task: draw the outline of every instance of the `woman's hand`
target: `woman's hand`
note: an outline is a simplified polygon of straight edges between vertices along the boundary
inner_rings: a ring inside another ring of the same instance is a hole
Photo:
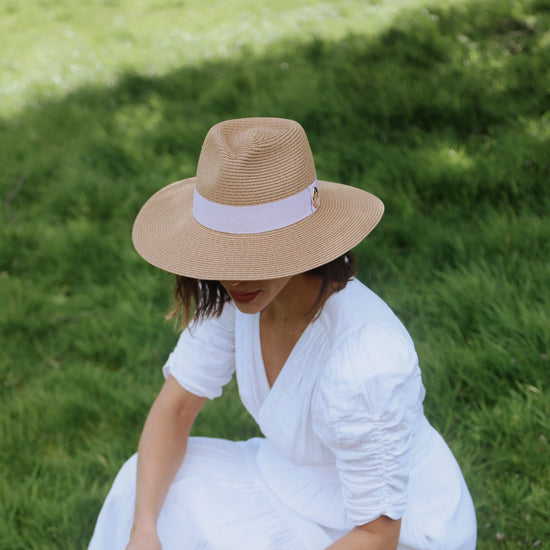
[[[161,509],[171,483],[182,463],[186,450],[189,434],[194,421],[206,398],[196,396],[184,389],[173,377],[169,376],[150,411],[141,436],[138,450],[136,496],[133,526],[131,530],[130,541],[125,550],[163,550],[156,531],[156,527]]]
[[[385,516],[381,516],[377,519],[364,525],[356,527],[351,531],[330,545],[326,550],[396,550],[399,538],[401,523],[401,519],[397,520],[393,520]]]
[[[162,546],[159,538],[155,530],[154,532],[142,533],[132,533],[130,540],[127,546],[126,545],[126,550],[162,550]]]

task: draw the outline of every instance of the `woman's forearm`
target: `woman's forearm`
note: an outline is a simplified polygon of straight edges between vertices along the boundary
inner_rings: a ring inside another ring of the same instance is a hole
[[[401,520],[393,520],[384,516],[382,516],[377,519],[365,525],[355,528],[329,546],[326,550],[396,550],[400,532]]]
[[[138,447],[138,458],[135,511],[132,533],[155,531],[158,518],[168,490],[183,460],[186,451],[189,434],[194,421],[206,399],[198,397],[184,390],[175,379],[169,377],[151,409],[145,424]]]

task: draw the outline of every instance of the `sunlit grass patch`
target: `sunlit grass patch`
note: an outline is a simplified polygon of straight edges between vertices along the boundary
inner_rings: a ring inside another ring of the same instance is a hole
[[[403,9],[425,5],[425,0],[407,0],[372,2],[353,0],[336,2],[303,0],[272,3],[241,0],[202,2],[198,0],[151,2],[147,0],[126,0],[85,2],[63,1],[17,2],[6,0],[0,6],[0,43],[3,47],[3,58],[0,64],[0,80],[6,84],[1,89],[2,106],[0,112],[11,112],[24,106],[34,95],[56,97],[85,84],[94,82],[109,86],[116,85],[121,70],[132,70],[151,76],[158,76],[183,65],[194,65],[210,59],[227,59],[246,51],[255,54],[266,53],[281,40],[294,39],[305,42],[315,36],[337,40],[352,32],[375,34],[386,29]]]

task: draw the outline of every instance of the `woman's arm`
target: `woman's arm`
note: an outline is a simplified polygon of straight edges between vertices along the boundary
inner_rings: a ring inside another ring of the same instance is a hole
[[[384,515],[375,520],[364,525],[356,527],[351,531],[330,545],[326,550],[396,550],[400,532],[401,520],[393,520]]]
[[[195,419],[207,399],[196,396],[183,388],[173,377],[169,376],[151,409],[148,416],[139,442],[138,451],[136,498],[134,518],[128,550],[161,548],[156,529],[158,518],[169,487],[183,460],[186,451],[189,434]]]

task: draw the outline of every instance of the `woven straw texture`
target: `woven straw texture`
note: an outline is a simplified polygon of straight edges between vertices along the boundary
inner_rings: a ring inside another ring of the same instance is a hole
[[[233,206],[247,206],[272,202],[291,196],[308,187],[315,180],[315,168],[311,151],[304,131],[298,123],[283,119],[258,119],[241,119],[223,122],[213,127],[205,138],[197,169],[197,176],[170,184],[153,195],[143,206],[134,223],[133,240],[137,251],[149,263],[166,271],[199,279],[218,280],[259,280],[288,276],[307,271],[330,261],[357,245],[378,223],[384,211],[382,202],[372,194],[350,186],[319,180],[320,206],[316,212],[301,221],[277,230],[251,234],[234,234],[215,231],[198,223],[192,213],[194,189],[210,201]]]

